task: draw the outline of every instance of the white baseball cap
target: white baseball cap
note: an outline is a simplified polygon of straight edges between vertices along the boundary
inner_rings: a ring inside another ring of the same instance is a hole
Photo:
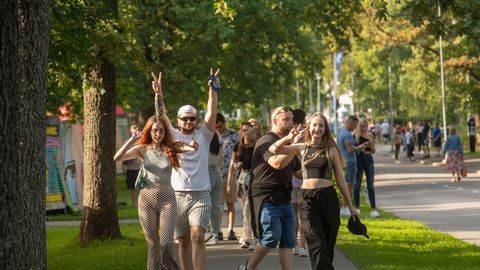
[[[181,107],[180,107],[178,111],[177,116],[179,116],[183,113],[194,113],[196,116],[197,112],[197,111],[193,106],[189,105],[185,105]]]

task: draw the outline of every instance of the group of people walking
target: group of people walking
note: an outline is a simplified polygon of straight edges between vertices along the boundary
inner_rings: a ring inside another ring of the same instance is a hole
[[[340,207],[333,179],[342,194],[343,202],[342,211],[347,212],[355,220],[360,218],[359,203],[361,180],[365,171],[368,193],[373,217],[379,216],[375,209],[375,196],[373,186],[374,168],[372,155],[375,151],[374,137],[367,130],[368,124],[361,119],[359,128],[352,134],[360,120],[351,116],[336,143],[327,120],[321,113],[312,113],[305,125],[305,112],[284,107],[278,107],[273,110],[270,119],[271,130],[262,136],[261,127],[254,118],[240,124],[239,134],[226,128],[226,120],[217,110],[218,71],[211,70],[208,82],[209,94],[204,124],[198,124],[196,109],[190,105],[182,106],[177,113],[178,128],[174,128],[167,117],[163,99],[162,74],[153,77],[152,87],[155,93],[156,114],[149,118],[142,131],[136,129],[129,140],[118,150],[114,157],[115,161],[139,159],[147,185],[139,191],[138,205],[139,217],[148,245],[148,256],[147,269],[205,269],[206,263],[205,242],[216,243],[224,238],[221,232],[222,201],[227,204],[228,240],[238,240],[233,230],[234,204],[239,197],[242,205],[243,224],[239,242],[242,248],[250,248],[254,251],[250,258],[237,269],[255,269],[271,249],[279,247],[279,260],[282,269],[292,269],[292,251],[310,257],[312,269],[333,269],[333,254],[340,222]],[[178,240],[178,265],[176,260],[174,239]],[[297,231],[301,232],[300,245],[297,244]],[[353,192],[354,203],[350,200]]]
[[[451,172],[452,176],[451,182],[457,182],[461,180],[462,176],[466,174],[466,169],[463,154],[463,143],[461,139],[457,134],[456,129],[454,126],[447,128],[447,138],[443,141],[441,128],[437,122],[432,130],[429,124],[427,121],[420,121],[415,128],[412,123],[401,126],[402,125],[397,125],[394,131],[393,142],[395,149],[395,159],[399,159],[399,154],[401,147],[405,150],[407,159],[412,162],[413,160],[416,145],[418,148],[418,153],[424,153],[422,158],[426,159],[430,158],[430,145],[437,150],[436,157],[444,157],[446,160],[446,164],[445,168]],[[444,142],[442,146],[442,141]]]

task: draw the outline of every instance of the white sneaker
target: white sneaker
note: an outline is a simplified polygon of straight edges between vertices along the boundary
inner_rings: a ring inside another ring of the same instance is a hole
[[[215,245],[219,244],[218,237],[213,233],[206,233],[205,236],[205,244],[208,245]]]
[[[294,247],[292,250],[292,255],[298,255],[298,251],[299,247]]]
[[[250,244],[248,248],[248,250],[253,251],[255,250],[256,245],[256,241],[254,241],[251,243]]]
[[[299,257],[309,257],[309,254],[307,249],[303,247],[300,247],[298,251]]]
[[[340,210],[340,215],[343,216],[349,216],[351,215],[350,212],[349,208],[347,207],[342,207]]]
[[[218,241],[217,237],[213,237],[211,238],[207,241],[204,243],[207,245],[218,245],[219,243],[219,239]]]
[[[381,217],[379,213],[375,210],[372,210],[370,214],[371,217],[373,218],[377,218]]]

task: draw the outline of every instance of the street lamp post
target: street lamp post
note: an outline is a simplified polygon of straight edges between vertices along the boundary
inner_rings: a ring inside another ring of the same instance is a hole
[[[440,63],[441,79],[442,99],[442,105],[443,125],[443,134],[445,140],[447,136],[446,118],[446,114],[445,95],[445,88],[444,73],[443,52],[443,47],[442,36],[440,32],[439,37],[440,57]],[[437,0],[438,14],[439,19],[441,16],[441,8],[439,3]]]
[[[319,73],[315,73],[316,80],[317,84],[317,110],[315,111],[322,113],[321,110],[321,105],[320,88],[320,81],[321,77]]]
[[[312,88],[312,82],[310,78],[309,78],[308,82],[309,86],[309,112],[312,113],[313,113],[314,109],[313,99]]]

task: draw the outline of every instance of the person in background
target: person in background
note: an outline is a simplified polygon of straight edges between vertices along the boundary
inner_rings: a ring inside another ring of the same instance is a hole
[[[449,133],[443,147],[442,152],[447,155],[446,169],[450,170],[452,175],[452,182],[460,181],[461,177],[460,173],[462,169],[465,165],[464,166],[463,153],[463,144],[460,138],[456,133],[455,127],[451,127],[449,130]]]
[[[405,134],[405,145],[407,154],[406,155],[409,161],[413,161],[413,158],[412,160],[414,153],[413,155],[415,141],[414,137],[413,130],[412,128],[407,128],[407,132]]]
[[[257,128],[260,132],[260,134],[264,134],[262,132],[262,128],[261,124],[257,121],[258,120],[254,118],[250,118],[248,121],[252,126]]]
[[[211,188],[210,195],[212,203],[212,207],[210,215],[210,219],[209,234],[206,238],[206,244],[213,245],[219,244],[219,238],[218,236],[221,231],[221,223],[222,207],[221,202],[222,190],[223,186],[221,176],[221,170],[223,166],[223,153],[224,151],[223,146],[220,142],[219,137],[217,133],[215,133],[212,139],[210,145],[209,154],[209,173],[211,184]]]
[[[296,219],[295,228],[295,234],[297,241],[297,246],[293,250],[293,255],[298,255],[301,257],[308,257],[308,251],[306,248],[306,242],[303,230],[298,230],[301,226],[301,220],[299,216],[299,202],[300,200],[299,195],[302,183],[302,179],[293,176],[292,179],[292,206],[294,210]],[[306,114],[303,110],[299,109],[295,109],[292,111],[293,115],[293,128],[298,130],[299,126],[302,131],[305,127],[305,122]],[[304,135],[297,142],[304,142]],[[300,237],[300,241],[298,244],[298,234]]]
[[[342,207],[339,213],[344,216],[349,216],[350,214],[349,208],[347,206],[347,201],[350,200],[353,192],[353,188],[355,184],[356,180],[357,166],[357,152],[364,150],[368,146],[367,142],[356,146],[354,137],[352,135],[352,131],[357,127],[359,119],[355,116],[349,116],[346,121],[345,128],[340,131],[337,138],[337,145],[340,150],[342,155],[346,162],[345,171],[345,180],[347,184],[347,188],[349,192],[349,196],[348,200],[344,196],[342,199]]]
[[[422,142],[422,147],[424,155],[423,158],[430,158],[430,150],[429,143],[430,127],[427,121],[425,121],[423,125],[422,136],[423,141]]]
[[[415,131],[414,131],[416,135],[416,142],[418,146],[418,152],[419,154],[422,152],[422,148],[424,140],[423,134],[424,135],[423,131],[424,127],[424,123],[423,121],[419,121],[417,127]]]
[[[400,149],[402,145],[402,138],[401,129],[400,125],[397,125],[393,136],[393,142],[395,149],[394,148],[395,154],[395,160],[397,160],[399,159],[399,155]]]
[[[235,131],[227,128],[226,120],[222,113],[217,113],[216,118],[216,129],[220,136],[220,140],[223,145],[224,151],[223,157],[222,176],[222,202],[227,204],[227,208],[228,240],[238,240],[233,230],[235,217],[235,209],[234,205],[237,200],[236,193],[228,194],[226,191],[227,187],[228,175],[229,166],[234,146],[240,141],[240,135]],[[219,239],[223,240],[223,235],[220,235]]]
[[[301,155],[302,159],[301,166],[303,181],[301,189],[300,216],[302,220],[302,227],[307,241],[312,269],[333,269],[334,248],[340,224],[340,214],[338,197],[332,182],[334,177],[337,185],[345,200],[353,220],[357,220],[361,217],[352,204],[347,186],[343,176],[343,161],[339,149],[334,140],[327,121],[324,115],[320,113],[313,113],[308,122],[305,143],[295,143],[288,145],[290,141],[294,140],[302,132],[297,129],[292,129],[289,134],[269,147],[269,151],[275,154],[291,156]]]
[[[242,122],[240,128],[241,139],[239,143],[235,145],[230,162],[227,185],[227,193],[232,194],[237,190],[237,195],[241,202],[242,207],[243,221],[242,232],[239,240],[240,248],[247,248],[251,250],[254,250],[256,242],[251,225],[251,213],[248,198],[248,190],[250,185],[249,181],[251,180],[251,161],[255,145],[255,144],[261,136],[260,131],[256,128],[251,126],[251,122]],[[235,166],[239,171],[238,176],[235,176]],[[237,188],[235,189],[235,183],[237,184]],[[236,177],[238,181],[234,181]]]
[[[432,140],[433,146],[437,151],[436,157],[439,157],[442,145],[442,140],[441,131],[437,122],[435,125],[435,127],[432,131]]]
[[[382,135],[384,144],[387,144],[389,142],[390,136],[390,124],[389,124],[387,119],[385,119],[383,123],[381,125]]]
[[[131,200],[132,200],[132,204],[136,207],[138,206],[138,202],[139,190],[135,189],[135,185],[136,179],[140,170],[141,164],[141,160],[134,158],[136,159],[124,160],[123,163],[126,167],[126,182],[127,188],[130,192]],[[133,135],[138,128],[138,125],[134,124],[133,123],[130,127],[130,134]]]
[[[357,167],[356,182],[354,188],[354,204],[357,209],[357,212],[360,213],[360,192],[364,171],[365,174],[367,185],[368,196],[371,208],[370,216],[374,218],[380,217],[380,214],[376,210],[376,205],[374,184],[375,170],[373,155],[376,153],[374,136],[368,130],[368,122],[365,118],[361,118],[357,127],[355,130],[354,134],[356,145],[360,145],[366,142],[367,146],[363,151],[358,152],[357,157]]]

